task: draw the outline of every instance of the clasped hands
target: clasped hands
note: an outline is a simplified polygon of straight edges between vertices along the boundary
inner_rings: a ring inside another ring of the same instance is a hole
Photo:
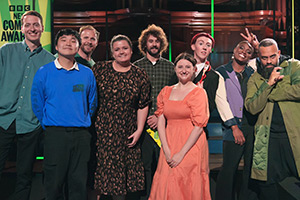
[[[173,168],[179,165],[183,159],[184,158],[184,154],[180,152],[176,153],[171,157],[171,153],[169,149],[165,149],[167,150],[164,150],[166,161],[168,165],[172,168]]]

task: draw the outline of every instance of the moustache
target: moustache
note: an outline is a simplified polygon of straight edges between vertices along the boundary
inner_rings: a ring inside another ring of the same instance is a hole
[[[278,65],[271,64],[273,63],[269,63],[265,65],[265,68],[273,68],[277,66]]]
[[[270,76],[274,68],[274,67],[278,66],[271,63],[267,63],[269,64],[264,65],[262,69],[262,75],[265,79],[269,79]]]
[[[152,49],[158,49],[158,47],[157,46],[153,46],[153,47],[150,48]]]

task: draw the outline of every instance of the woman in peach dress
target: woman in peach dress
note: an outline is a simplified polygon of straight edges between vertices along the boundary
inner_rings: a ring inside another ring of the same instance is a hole
[[[158,132],[162,145],[158,165],[154,177],[149,200],[211,200],[209,185],[209,165],[208,161],[209,157],[208,145],[206,135],[203,130],[209,120],[208,102],[206,93],[204,89],[195,85],[192,81],[195,71],[195,67],[196,61],[191,54],[183,53],[175,59],[175,71],[179,81],[176,85],[164,87],[157,98],[157,110],[155,113],[158,117]]]

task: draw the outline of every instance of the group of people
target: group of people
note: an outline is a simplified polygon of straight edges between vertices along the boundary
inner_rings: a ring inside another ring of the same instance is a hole
[[[55,37],[55,48],[57,52],[55,56],[43,49],[40,40],[43,30],[42,17],[37,11],[28,11],[21,16],[22,32],[25,36],[25,41],[3,45],[0,50],[0,178],[12,142],[17,136],[17,179],[15,191],[15,200],[29,199],[31,187],[32,171],[35,158],[35,150],[42,132],[44,136],[44,181],[46,200],[67,199],[81,200],[87,198],[87,182],[92,182],[92,188],[102,195],[109,195],[115,200],[124,200],[129,193],[139,192],[139,198],[155,200],[172,199],[193,200],[197,199],[210,200],[208,133],[207,124],[212,110],[217,109],[223,122],[223,164],[218,176],[215,195],[217,200],[234,200],[235,175],[240,161],[244,156],[243,180],[238,199],[278,199],[277,183],[290,176],[299,178],[300,166],[299,154],[300,130],[296,122],[300,117],[300,62],[281,55],[275,40],[267,38],[259,42],[254,34],[246,30],[246,35],[241,34],[245,40],[238,43],[233,51],[232,60],[214,70],[207,59],[215,45],[215,39],[207,33],[197,33],[192,39],[190,44],[193,54],[185,53],[179,54],[173,63],[163,58],[161,54],[167,50],[168,40],[161,26],[149,25],[141,34],[138,40],[140,52],[145,56],[131,64],[132,42],[126,35],[115,35],[109,43],[113,60],[96,62],[90,57],[97,46],[100,34],[93,26],[81,27],[79,33],[71,29],[61,29]],[[250,59],[256,56],[253,67],[249,65]]]

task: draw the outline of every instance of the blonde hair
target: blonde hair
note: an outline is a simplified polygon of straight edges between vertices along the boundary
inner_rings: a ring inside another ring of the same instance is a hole
[[[101,33],[97,31],[94,27],[90,25],[88,25],[80,27],[79,32],[80,36],[81,34],[84,30],[90,30],[94,31],[94,32],[96,36],[97,40],[99,40],[100,34]]]

